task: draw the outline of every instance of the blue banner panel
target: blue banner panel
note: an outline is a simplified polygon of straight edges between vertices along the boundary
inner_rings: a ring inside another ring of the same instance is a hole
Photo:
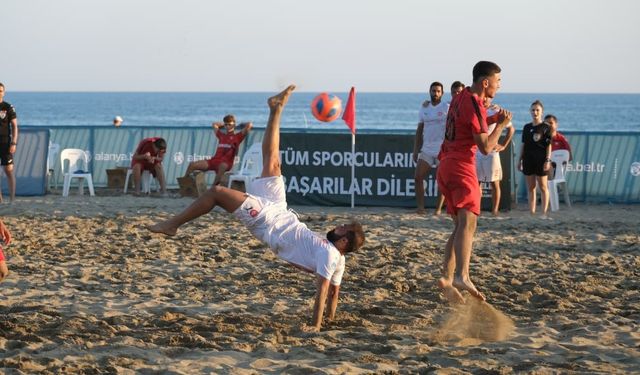
[[[614,203],[640,203],[640,132],[563,132],[572,148],[572,158],[567,167],[566,179],[570,196],[572,201],[601,203],[605,202]],[[518,184],[518,199],[527,200],[526,184],[522,172],[516,172]],[[514,157],[518,158],[520,149],[520,135],[515,135],[517,153]]]
[[[99,187],[107,185],[106,169],[129,165],[133,151],[142,138],[161,135],[168,141],[168,151],[164,164],[168,188],[178,187],[176,178],[183,175],[189,162],[208,158],[216,151],[217,139],[210,127],[152,127],[63,126],[50,129],[51,141],[63,148],[81,148],[90,152],[94,184]],[[568,165],[567,182],[572,201],[583,202],[640,203],[640,132],[563,132],[573,148],[573,158]],[[301,129],[284,129],[281,139],[281,155],[291,203],[306,204],[349,205],[351,180],[350,162],[351,138],[348,132]],[[415,165],[411,159],[414,132],[406,131],[383,132],[370,130],[359,132],[356,138],[356,204],[413,207],[415,190],[413,179]],[[512,191],[517,191],[517,198],[526,200],[526,187],[522,173],[514,169],[520,150],[520,137],[519,131],[514,138],[514,153],[501,152],[503,175],[501,207],[508,208]],[[429,208],[434,206],[437,186],[433,173],[425,180],[426,204]],[[250,144],[262,141],[263,129],[254,129],[240,147],[241,156]],[[483,209],[488,209],[490,197],[488,186],[483,186]],[[48,127],[23,127],[20,132],[37,131],[50,132]],[[211,185],[214,175],[207,172],[207,182]],[[18,154],[25,151],[22,139]],[[57,159],[54,166],[56,172],[61,168]],[[29,163],[17,161],[17,167]],[[47,147],[42,148],[46,154]]]
[[[19,132],[19,143],[14,158],[14,172],[16,179],[16,195],[21,196],[31,196],[44,195],[46,191],[47,160],[49,139],[49,131],[45,129],[32,129],[20,127]],[[5,198],[9,195],[6,176],[2,177],[2,192]]]
[[[132,157],[138,144],[142,139],[150,137],[163,137],[167,142],[167,152],[163,164],[168,188],[178,188],[177,177],[183,176],[190,162],[209,159],[214,153],[218,142],[212,128],[170,128],[128,127],[124,128],[104,127],[86,127],[68,126],[53,128],[51,138],[53,143],[59,146],[61,150],[68,148],[80,148],[88,152],[90,156],[90,169],[93,175],[93,179],[95,187],[102,187],[107,186],[107,177],[106,170],[126,166],[130,166]],[[239,154],[242,155],[247,146],[254,142],[261,142],[262,131],[258,130],[250,132],[241,146]],[[210,185],[215,177],[213,173],[206,173],[207,183]],[[56,171],[60,171],[60,160],[56,160],[52,167]],[[61,181],[58,172],[55,177],[59,185]]]

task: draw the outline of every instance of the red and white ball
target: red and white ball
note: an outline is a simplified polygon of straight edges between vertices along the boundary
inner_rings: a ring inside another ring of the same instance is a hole
[[[311,104],[311,110],[314,117],[318,120],[324,122],[331,122],[335,120],[340,116],[342,109],[342,104],[340,98],[334,95],[325,92],[321,93],[314,98]]]

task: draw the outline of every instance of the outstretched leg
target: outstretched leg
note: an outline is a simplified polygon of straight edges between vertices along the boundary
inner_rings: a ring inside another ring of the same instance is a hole
[[[282,112],[291,94],[295,89],[295,85],[291,85],[278,94],[268,99],[268,104],[270,109],[270,113],[262,144],[263,164],[263,168],[261,177],[281,176],[279,151],[280,127],[280,120]]]
[[[172,236],[176,234],[179,227],[186,223],[195,219],[211,211],[215,206],[219,206],[231,213],[241,206],[246,198],[245,194],[239,191],[219,186],[214,186],[203,194],[182,212],[172,217],[165,221],[147,227],[147,229],[153,232]]]

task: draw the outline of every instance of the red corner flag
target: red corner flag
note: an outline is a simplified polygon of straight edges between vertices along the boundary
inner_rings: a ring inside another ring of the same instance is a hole
[[[352,87],[349,95],[345,110],[344,110],[342,118],[351,130],[352,134],[356,135],[355,134],[356,130],[356,113],[355,108],[356,96],[355,89],[356,88]]]

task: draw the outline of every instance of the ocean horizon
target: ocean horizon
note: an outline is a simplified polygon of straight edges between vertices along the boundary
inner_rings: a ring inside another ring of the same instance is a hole
[[[8,91],[4,99],[16,108],[20,126],[94,126],[111,125],[113,118],[118,115],[124,118],[124,126],[145,126],[154,127],[177,126],[209,126],[212,121],[220,121],[225,114],[233,113],[239,123],[252,121],[255,127],[265,127],[268,116],[266,100],[273,92],[64,92]],[[640,131],[640,94],[628,93],[579,93],[499,93],[493,101],[514,113],[513,123],[518,130],[530,121],[529,106],[535,99],[544,103],[545,114],[553,114],[558,117],[560,131]],[[422,102],[428,99],[427,93],[357,92],[357,129],[378,130],[415,130],[418,119],[418,110]],[[308,92],[296,92],[291,98],[282,118],[282,128],[343,129],[344,123],[340,120],[330,123],[319,122],[311,115],[310,104],[316,93]],[[348,92],[332,92],[346,104]],[[447,93],[444,98],[447,102],[450,98]]]

